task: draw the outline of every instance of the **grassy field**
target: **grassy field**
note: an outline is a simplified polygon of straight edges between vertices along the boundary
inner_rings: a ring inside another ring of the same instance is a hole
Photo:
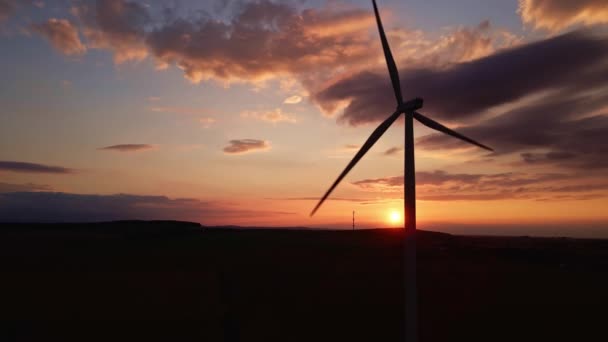
[[[171,222],[126,222],[110,224],[69,225],[0,225],[0,341],[120,341],[402,341],[403,318],[402,235],[401,230],[334,231],[244,230],[205,228],[195,224]],[[608,304],[608,240],[545,239],[522,237],[466,237],[419,231],[419,293],[421,341],[598,341],[608,338],[605,327]]]

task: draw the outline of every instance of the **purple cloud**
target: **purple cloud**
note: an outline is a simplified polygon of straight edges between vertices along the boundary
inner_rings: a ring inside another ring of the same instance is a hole
[[[244,210],[239,208],[232,208],[213,201],[202,201],[195,199],[173,199],[163,196],[145,196],[125,194],[105,195],[89,194],[91,195],[80,194],[45,192],[13,192],[11,193],[0,193],[0,222],[93,222],[123,220],[186,220],[196,222],[215,222],[230,219],[257,218],[272,215],[291,215],[292,213],[281,212]]]
[[[40,164],[23,162],[9,161],[0,161],[0,171],[5,171],[27,173],[38,173],[61,174],[70,174],[76,172],[72,169],[56,166],[52,166]]]
[[[223,149],[224,153],[229,154],[243,154],[256,151],[261,151],[270,149],[272,147],[268,141],[252,139],[242,139],[240,140],[231,140],[228,145]]]
[[[100,148],[100,150],[112,151],[125,152],[135,152],[149,150],[154,148],[154,146],[153,145],[145,144],[122,144],[118,145],[114,145]]]

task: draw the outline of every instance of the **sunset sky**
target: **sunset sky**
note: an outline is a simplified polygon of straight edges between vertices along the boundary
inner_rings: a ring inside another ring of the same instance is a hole
[[[313,219],[307,215],[376,126],[394,111],[394,101],[369,0],[236,1],[0,0],[0,221],[99,221],[121,219],[174,219],[195,221],[207,225],[350,227],[352,210],[356,211],[358,227],[397,227],[392,213],[403,211],[403,123],[399,120],[342,183]],[[493,154],[415,125],[419,227],[450,232],[533,235],[608,236],[608,2],[604,0],[378,0],[389,39],[400,70],[405,98],[424,97],[423,113],[495,149]]]

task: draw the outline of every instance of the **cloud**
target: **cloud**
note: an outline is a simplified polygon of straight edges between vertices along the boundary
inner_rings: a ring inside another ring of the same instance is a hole
[[[228,145],[223,150],[225,154],[243,154],[251,152],[269,150],[271,147],[270,142],[262,140],[250,139],[243,139],[239,140],[231,140]]]
[[[575,91],[583,87],[598,86],[604,85],[599,80],[608,70],[604,62],[608,55],[608,39],[603,36],[593,36],[584,32],[573,32],[564,35],[502,51],[486,57],[469,62],[457,64],[445,69],[420,68],[401,69],[402,87],[412,96],[421,96],[426,100],[424,111],[437,117],[453,121],[477,118],[488,109],[517,100],[534,93],[567,87]],[[329,113],[348,103],[338,120],[354,126],[384,120],[394,109],[394,101],[388,77],[384,69],[377,72],[364,71],[340,79],[313,94],[312,99]]]
[[[177,19],[165,26],[150,33],[147,41],[156,58],[165,64],[174,64],[183,69],[186,77],[194,83],[211,79],[226,83],[235,82],[257,82],[282,76],[296,75],[313,71],[318,72],[320,68],[329,69],[367,59],[371,54],[365,43],[369,40],[366,29],[371,26],[363,27],[360,23],[372,24],[370,12],[358,9],[330,8],[298,10],[290,4],[262,0],[244,3],[229,23],[213,20],[200,20],[196,22]],[[332,27],[342,26],[342,35],[332,34]]]
[[[417,186],[423,186],[427,185],[436,186],[441,186],[450,183],[456,183],[462,185],[483,184],[487,185],[489,184],[507,187],[519,187],[537,183],[568,180],[577,178],[571,175],[555,173],[533,174],[506,172],[508,173],[485,174],[449,173],[442,170],[437,170],[433,171],[420,171],[416,173],[416,182]],[[403,183],[403,176],[397,176],[375,179],[366,179],[352,183],[362,189],[387,189],[395,187],[402,189]]]
[[[159,106],[155,106],[150,108],[151,111],[158,112],[174,114],[183,115],[194,115],[192,116],[201,115],[205,115],[209,113],[209,109],[202,108],[180,107],[169,107]],[[149,100],[152,101],[158,101],[156,100]],[[155,98],[158,99],[160,98]]]
[[[511,47],[520,43],[521,38],[505,30],[494,28],[488,19],[475,26],[464,26],[453,28],[436,38],[420,30],[411,30],[397,29],[387,32],[393,43],[393,49],[399,65],[432,67],[433,68],[444,68],[456,63],[466,62],[488,56],[503,48]]]
[[[31,29],[49,40],[53,47],[59,51],[67,55],[81,55],[85,53],[87,49],[80,39],[77,29],[69,20],[52,18],[45,22],[40,24],[35,24],[31,26]]]
[[[245,111],[241,113],[241,117],[246,118],[250,118],[254,119],[273,123],[286,122],[292,123],[296,123],[297,121],[294,115],[289,113],[285,113],[279,108],[269,111]]]
[[[154,112],[167,113],[184,117],[199,117],[195,119],[205,128],[210,128],[213,124],[217,122],[217,119],[211,117],[213,111],[209,109],[203,108],[179,107],[173,107],[155,106],[148,109]],[[159,96],[147,99],[151,102],[160,100]]]
[[[14,0],[0,0],[0,22],[4,21],[12,14],[15,9],[16,5],[16,1]]]
[[[562,30],[570,26],[581,24],[586,25],[604,24],[608,23],[608,3],[604,0],[519,0],[519,12],[524,23],[531,25],[537,29],[545,29],[554,32]]]
[[[292,213],[265,211],[258,211],[235,209],[217,202],[205,201],[194,199],[173,199],[163,196],[147,196],[124,194],[105,195],[91,194],[80,194],[41,192],[15,192],[0,194],[0,222],[92,222],[122,220],[185,220],[199,222],[214,222],[232,219],[259,217],[271,215],[288,215]]]
[[[318,197],[288,197],[286,198],[265,198],[265,200],[290,201],[318,201],[321,199]],[[330,197],[326,200],[331,201],[354,202],[356,202],[364,204],[374,200],[359,198],[339,198]]]
[[[500,200],[510,199],[533,200],[583,200],[606,197],[605,191],[608,187],[608,183],[598,178],[584,177],[575,174],[553,173],[522,173],[514,172],[486,174],[451,173],[441,170],[431,172],[423,171],[416,173],[417,199],[427,201]],[[374,179],[365,179],[351,183],[364,191],[376,193],[401,195],[403,191],[403,176],[396,176]]]
[[[75,172],[75,170],[67,168],[56,166],[52,166],[40,164],[23,162],[9,161],[0,161],[0,171],[5,171],[23,173],[37,173],[60,174],[70,174]]]
[[[151,18],[146,7],[138,2],[119,0],[105,0],[101,1],[80,3],[72,8],[72,13],[82,22],[84,35],[87,39],[89,47],[99,49],[108,49],[113,51],[115,63],[119,64],[129,61],[140,61],[147,57],[148,49],[144,42],[146,33],[144,28],[151,23]]]
[[[545,97],[525,107],[516,109],[474,125],[458,128],[462,133],[476,138],[496,148],[495,155],[519,154],[520,160],[519,165],[544,165],[562,168],[591,170],[608,168],[608,161],[605,157],[608,152],[606,137],[608,133],[608,113],[605,108],[608,103],[608,94],[603,93],[585,94],[570,98],[563,91],[551,96]],[[462,144],[449,137],[438,134],[434,134],[418,138],[416,145],[428,149],[448,149],[459,148]],[[584,114],[600,110],[600,114],[585,116]]]
[[[17,192],[43,191],[51,191],[53,188],[48,185],[38,184],[32,183],[20,184],[16,184],[6,183],[0,182],[0,193]]]
[[[302,101],[302,97],[297,95],[293,95],[295,96],[288,97],[288,98],[284,100],[284,104],[297,104],[301,102]]]
[[[254,82],[277,77],[318,71],[321,66],[327,70],[368,59],[371,54],[368,47],[369,35],[367,29],[373,26],[373,17],[369,11],[344,5],[330,4],[320,9],[300,9],[294,3],[263,0],[235,3],[229,16],[221,20],[212,18],[210,14],[201,12],[186,18],[178,16],[176,10],[165,8],[161,20],[154,21],[149,8],[138,3],[124,0],[106,0],[81,4],[74,7],[73,12],[83,24],[83,31],[90,47],[113,50],[116,63],[141,60],[152,55],[160,69],[173,65],[182,69],[186,78],[195,83],[211,79],[224,83],[237,82]]]
[[[383,152],[383,155],[388,156],[395,156],[397,155],[405,149],[402,147],[392,147]]]
[[[204,118],[200,118],[198,122],[202,124],[204,128],[208,128],[212,126],[211,125],[217,122],[217,120],[213,118],[207,117]]]
[[[136,152],[150,150],[155,148],[155,146],[154,145],[144,144],[122,144],[118,145],[115,145],[99,148],[101,150],[111,151],[124,152]]]
[[[159,9],[133,1],[120,0],[94,1],[90,0],[74,6],[72,12],[79,19],[89,47],[112,50],[116,63],[141,60],[151,56],[160,70],[174,65],[182,70],[186,78],[195,83],[212,80],[226,85],[235,82],[259,83],[270,79],[297,80],[308,95],[336,77],[372,66],[381,67],[381,52],[376,33],[369,29],[375,28],[374,16],[368,7],[362,8],[338,2],[329,2],[321,8],[306,8],[300,3],[263,0],[233,2],[230,11],[224,11],[220,20],[204,10],[183,18],[175,8],[166,7]],[[391,29],[388,33],[402,65],[444,65],[476,59],[493,53],[497,47],[511,46],[517,40],[513,34],[493,28],[487,20],[474,27],[459,27],[437,39],[418,31]],[[302,96],[291,96],[286,103],[300,103]],[[377,44],[378,49],[369,49],[372,44]]]

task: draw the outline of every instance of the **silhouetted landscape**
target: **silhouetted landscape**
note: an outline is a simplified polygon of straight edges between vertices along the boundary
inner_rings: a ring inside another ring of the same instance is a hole
[[[329,231],[216,228],[181,222],[140,222],[135,221],[97,224],[0,225],[0,249],[2,264],[0,311],[2,322],[0,341],[106,341],[110,340],[219,341],[396,341],[403,337],[403,283],[402,230]],[[608,301],[608,241],[561,238],[498,237],[473,237],[418,231],[418,279],[421,341],[585,341],[604,334],[605,307]]]

